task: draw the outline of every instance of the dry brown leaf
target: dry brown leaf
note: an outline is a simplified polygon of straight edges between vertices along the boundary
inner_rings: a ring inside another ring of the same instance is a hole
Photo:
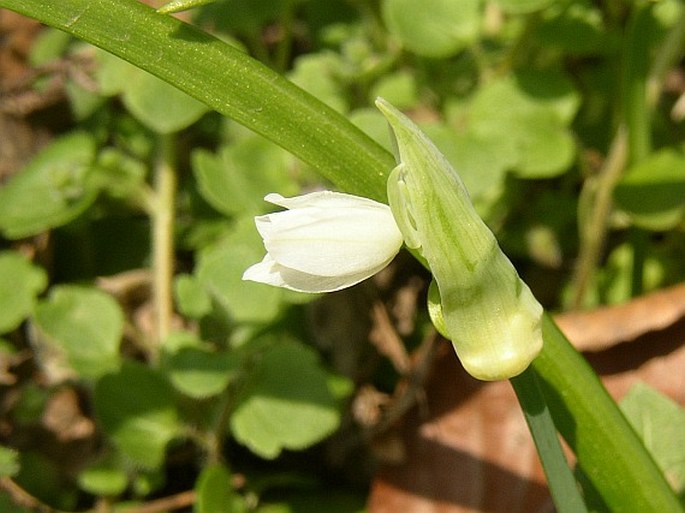
[[[595,351],[602,350],[620,343],[633,340],[646,333],[662,330],[685,316],[685,283],[673,287],[649,294],[624,304],[599,308],[591,311],[569,312],[555,316],[555,320],[560,328],[573,343],[576,348],[582,351]]]
[[[374,513],[464,513],[476,511],[541,513],[552,510],[542,473],[521,412],[508,382],[484,383],[473,379],[463,371],[448,343],[444,343],[430,379],[426,385],[427,403],[424,407],[425,417],[416,409],[406,417],[399,431],[403,444],[404,462],[386,465],[374,482],[369,501],[369,512]]]
[[[426,385],[426,403],[422,409],[414,408],[397,428],[396,436],[402,443],[403,461],[384,464],[373,484],[369,500],[369,513],[512,513],[519,512],[534,513],[551,512],[553,508],[536,452],[513,392],[508,382],[482,383],[470,378],[462,369],[448,344],[445,344]],[[685,286],[679,286],[662,292],[645,296],[625,305],[563,317],[562,326],[580,347],[594,350],[586,355],[614,398],[620,400],[635,382],[641,380],[685,406]]]

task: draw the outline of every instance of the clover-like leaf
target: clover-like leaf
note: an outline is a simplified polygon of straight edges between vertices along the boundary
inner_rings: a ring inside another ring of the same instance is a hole
[[[44,290],[47,284],[47,276],[43,269],[32,264],[16,251],[1,251],[0,256],[0,333],[8,332],[15,329],[33,310],[37,295]]]
[[[180,349],[170,356],[167,366],[170,380],[176,389],[191,397],[200,399],[221,393],[232,379],[239,365],[239,360],[234,353],[214,352],[200,348],[186,347]]]
[[[283,449],[300,450],[313,445],[332,433],[339,425],[340,416],[335,399],[328,387],[327,375],[317,360],[316,353],[305,346],[292,341],[278,343],[268,349],[256,363],[248,384],[230,420],[231,430],[236,439],[264,458],[276,458]]]
[[[389,29],[398,38],[407,49],[421,56],[435,58],[444,58],[453,55],[475,41],[479,33],[480,25],[480,0],[463,0],[456,2],[449,0],[424,0],[419,6],[412,0],[385,0],[382,5],[383,18]]]
[[[618,206],[623,210],[628,213],[635,224],[646,229],[659,230],[668,230],[673,228],[685,218],[685,154],[672,148],[666,148],[656,152],[644,160],[631,167],[617,186],[615,192],[615,199]]]
[[[225,466],[219,465],[205,467],[197,480],[195,487],[197,495],[197,499],[194,510],[197,513],[240,513],[247,510],[240,496],[234,491],[231,481],[231,474]]]
[[[97,289],[70,285],[62,285],[53,288],[48,299],[39,303],[36,308],[35,315],[36,323],[45,337],[45,342],[65,355],[69,366],[83,378],[95,379],[118,368],[120,363],[119,348],[123,330],[123,314],[118,304],[111,296]]]
[[[685,411],[676,403],[664,395],[644,384],[636,383],[621,402],[621,408],[628,419],[645,444],[676,493],[685,498]]]
[[[64,136],[54,142],[37,155],[26,167],[11,178],[0,190],[0,231],[11,240],[34,235],[51,228],[66,224],[78,216],[95,201],[99,188],[97,181],[93,179],[95,151],[95,142],[91,135],[80,132]]]
[[[124,456],[137,465],[152,470],[160,467],[163,462],[167,443],[179,433],[180,427],[173,398],[173,389],[160,373],[137,362],[126,362],[117,373],[106,375],[96,383],[94,398],[96,415],[104,430]]]
[[[242,280],[242,275],[247,268],[262,258],[264,250],[262,242],[254,227],[253,218],[246,218],[237,222],[233,232],[225,239],[201,251],[195,274],[196,278],[205,288],[216,302],[236,321],[261,323],[270,321],[278,315],[283,298],[283,291],[274,287],[266,287],[262,285]]]
[[[243,214],[252,215],[262,213],[267,205],[263,200],[266,194],[275,190],[293,194],[297,191],[294,183],[287,175],[288,166],[293,160],[282,148],[254,134],[235,141],[231,146],[225,146],[215,155],[205,150],[196,150],[192,156],[193,172],[198,184],[199,192],[206,201],[219,212],[230,216]]]

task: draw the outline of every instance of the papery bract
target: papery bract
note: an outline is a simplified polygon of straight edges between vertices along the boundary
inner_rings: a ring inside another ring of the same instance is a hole
[[[388,195],[391,207],[408,246],[418,250],[433,274],[435,285],[429,295],[431,315],[435,323],[452,341],[457,354],[465,369],[476,378],[484,380],[508,379],[524,371],[541,350],[543,342],[541,331],[542,308],[499,247],[493,234],[478,215],[459,176],[440,152],[414,123],[384,100],[378,99],[377,105],[387,119],[393,131],[399,153],[399,164],[392,172],[388,180]]]
[[[384,268],[398,252],[403,242],[402,235],[388,206],[369,199],[332,191],[321,191],[290,198],[275,194],[268,194],[264,200],[283,207],[287,210],[254,218],[257,228],[263,239],[267,254],[261,262],[252,266],[245,271],[243,279],[259,282],[303,292],[329,292],[346,288],[362,281]]]

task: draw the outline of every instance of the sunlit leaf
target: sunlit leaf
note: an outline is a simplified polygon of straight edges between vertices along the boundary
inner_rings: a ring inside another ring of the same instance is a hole
[[[685,497],[685,411],[676,403],[664,395],[644,384],[636,383],[621,402],[621,408],[647,447],[673,488],[681,497]]]
[[[49,298],[37,305],[35,315],[36,322],[48,342],[65,355],[69,365],[83,378],[93,379],[117,369],[120,363],[119,348],[123,331],[123,314],[118,304],[111,296],[97,289],[70,285],[61,285],[51,289]]]
[[[512,13],[528,13],[540,10],[545,8],[548,6],[553,4],[553,0],[496,0],[496,3],[501,6],[503,10]]]
[[[207,291],[193,276],[182,274],[176,277],[174,283],[174,295],[177,306],[180,312],[189,317],[194,318],[200,318],[210,312],[212,307],[211,303],[211,299]]]
[[[0,190],[0,229],[7,238],[16,239],[36,234],[48,229],[63,225],[74,219],[94,202],[98,192],[98,184],[92,179],[94,170],[92,166],[95,156],[95,143],[92,137],[84,133],[74,133],[60,138],[42,151],[22,170],[12,177]]]
[[[43,269],[33,265],[18,253],[11,251],[1,251],[0,256],[0,333],[8,332],[16,328],[32,311],[38,294],[43,291],[47,284],[47,276]]]
[[[17,451],[4,446],[0,446],[0,477],[10,477],[15,475],[19,472],[20,464]]]
[[[176,389],[189,396],[200,399],[221,393],[232,379],[237,369],[239,362],[238,358],[233,354],[224,352],[214,352],[198,348],[185,347],[179,350],[170,356],[166,365],[170,380]]]
[[[147,469],[158,469],[163,463],[167,443],[179,433],[180,427],[178,423],[172,388],[158,372],[133,361],[124,364],[119,372],[105,376],[98,381],[95,388],[94,398],[96,415],[104,430],[124,456],[137,465]]]
[[[128,476],[121,463],[115,456],[110,456],[89,466],[79,473],[78,478],[79,487],[83,490],[94,495],[103,496],[117,496],[124,492],[128,484]]]
[[[456,53],[475,41],[479,33],[481,0],[463,0],[456,2],[449,0],[429,0],[421,2],[420,6],[413,0],[385,0],[382,4],[383,17],[390,31],[397,37],[407,49],[419,55],[434,58],[444,58]]]
[[[257,232],[252,218],[246,218],[237,223],[232,234],[220,242],[203,250],[200,254],[195,273],[196,278],[206,289],[218,304],[222,306],[235,321],[250,322],[268,322],[278,315],[283,297],[283,291],[277,288],[242,280],[243,273],[250,266],[262,260],[266,252],[260,237]]]
[[[205,150],[198,150],[193,153],[192,159],[193,171],[197,181],[200,193],[209,204],[220,212],[227,215],[235,215],[239,214],[252,215],[263,213],[268,206],[263,199],[266,194],[277,191],[285,195],[291,195],[297,193],[297,186],[288,176],[289,166],[294,161],[285,151],[261,137],[250,135],[222,148],[216,156]]]
[[[219,465],[208,466],[203,470],[196,483],[195,488],[197,495],[197,500],[195,504],[195,513],[240,513],[246,510],[245,506],[239,495],[233,489],[233,485],[231,481],[231,475],[226,467]]]
[[[685,154],[672,148],[667,148],[657,152],[629,169],[615,190],[615,199],[618,206],[629,214],[636,225],[653,230],[667,230],[673,228],[685,218]]]
[[[575,145],[568,126],[578,107],[578,97],[570,83],[562,76],[554,73],[526,72],[492,82],[478,91],[472,101],[469,111],[470,123],[467,129],[482,141],[492,140],[507,145],[507,152],[511,156],[513,169],[519,176],[527,178],[542,178],[555,176],[565,172],[572,162],[575,152]]]
[[[294,342],[281,342],[268,349],[259,359],[242,396],[231,418],[231,430],[238,441],[244,444],[257,454],[266,458],[275,458],[284,449],[297,450],[309,447],[332,433],[338,426],[340,418],[335,399],[328,388],[326,372],[319,365],[316,354],[309,348]]]

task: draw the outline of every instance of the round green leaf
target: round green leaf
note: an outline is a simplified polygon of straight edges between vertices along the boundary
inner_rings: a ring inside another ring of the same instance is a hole
[[[213,465],[205,468],[200,475],[195,486],[195,490],[197,494],[197,499],[195,505],[195,513],[240,513],[245,511],[244,504],[238,494],[233,491],[230,472],[223,465]]]
[[[95,379],[118,368],[120,362],[119,349],[124,323],[123,314],[117,302],[109,295],[97,289],[77,286],[65,285],[52,288],[48,301],[39,302],[35,312],[35,321],[49,343],[59,351],[64,353],[71,368],[84,378]]]
[[[622,410],[667,478],[676,493],[683,497],[685,493],[685,411],[675,402],[666,396],[642,383],[637,382],[623,399],[620,405]]]
[[[11,251],[1,251],[0,256],[0,333],[12,331],[32,312],[37,295],[44,290],[47,284],[47,276],[43,269],[32,264],[18,253]]]
[[[678,225],[685,217],[685,156],[682,152],[667,148],[657,152],[629,169],[615,190],[615,199],[617,206],[628,213],[635,224],[644,228],[654,230],[668,230]]]
[[[501,8],[507,12],[521,14],[534,12],[545,8],[553,4],[553,0],[496,0],[496,3],[501,6]]]
[[[101,496],[116,496],[122,493],[126,490],[128,483],[128,477],[120,462],[115,457],[110,457],[102,461],[100,461],[80,472],[78,476],[78,483],[80,488],[85,491],[94,495]]]
[[[105,376],[98,381],[95,388],[94,399],[96,415],[104,430],[125,457],[129,458],[133,463],[147,469],[158,469],[163,463],[166,445],[180,430],[173,398],[173,390],[164,378],[154,370],[132,361],[124,364],[119,372]]]
[[[239,363],[238,359],[230,353],[219,353],[197,348],[187,347],[179,350],[170,357],[168,364],[169,377],[173,385],[181,392],[191,397],[200,399],[221,393],[233,377]]]
[[[294,342],[284,342],[271,347],[256,364],[251,379],[232,416],[230,424],[232,432],[236,439],[264,458],[276,458],[283,449],[300,450],[317,443],[337,429],[340,418],[335,399],[328,388],[327,375],[320,366],[313,350]]]
[[[177,132],[188,127],[195,122],[208,111],[207,106],[158,78],[142,70],[135,68],[129,81],[124,85],[123,96],[123,101],[128,110],[142,123],[155,132],[162,134]]]
[[[531,71],[491,82],[477,92],[470,105],[469,116],[471,120],[468,130],[481,141],[491,141],[501,147],[505,144],[511,168],[522,178],[542,178],[555,176],[564,172],[572,162],[575,151],[573,139],[567,126],[573,118],[578,107],[577,94],[566,78],[558,74]]]
[[[180,312],[185,315],[192,318],[198,319],[212,311],[211,299],[204,286],[200,283],[192,276],[185,274],[181,274],[176,276],[174,283],[174,293],[177,306]]]
[[[349,109],[342,89],[336,78],[336,71],[342,66],[337,55],[326,53],[317,53],[298,57],[295,62],[294,68],[288,77],[291,81],[334,109],[340,112],[345,112]]]
[[[19,472],[20,468],[19,455],[17,451],[8,447],[0,446],[0,477],[11,477],[15,475]]]
[[[381,97],[399,109],[412,108],[418,101],[418,88],[414,74],[404,71],[400,71],[383,77],[376,83],[370,95],[372,103],[377,97]]]
[[[195,151],[192,156],[192,167],[202,196],[209,204],[221,213],[231,216],[239,214],[255,215],[263,213],[268,204],[264,202],[264,195],[278,190],[283,195],[297,194],[297,189],[293,180],[288,176],[287,171],[292,160],[288,153],[267,140],[255,135],[250,135],[222,148],[217,156],[205,150]]]
[[[0,189],[0,229],[7,238],[14,239],[23,238],[67,223],[75,218],[93,203],[98,193],[98,184],[92,179],[93,163],[95,156],[95,142],[90,135],[83,133],[75,133],[60,138],[42,151],[22,170],[11,178],[9,182]]]
[[[582,2],[569,2],[568,4],[548,11],[549,13],[538,27],[535,33],[543,45],[548,47],[557,48],[570,55],[581,55],[604,54],[616,50],[617,41],[612,39],[604,24],[602,11],[594,5]]]
[[[219,243],[201,252],[196,270],[196,278],[219,304],[238,322],[266,323],[272,320],[278,315],[284,295],[282,289],[242,280],[243,273],[250,266],[262,260],[265,253],[262,241],[257,232],[252,218],[239,220],[231,235]]]
[[[419,4],[413,0],[384,0],[382,7],[383,18],[390,31],[397,37],[407,49],[421,56],[435,58],[445,58],[453,55],[475,41],[478,36],[480,23],[480,0],[425,0]]]

